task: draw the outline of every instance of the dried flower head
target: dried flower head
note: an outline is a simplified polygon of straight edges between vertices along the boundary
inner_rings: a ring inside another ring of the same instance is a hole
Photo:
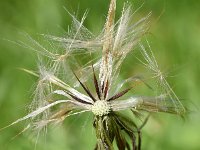
[[[26,129],[31,128],[40,130],[49,124],[62,122],[66,118],[70,116],[86,112],[93,113],[94,117],[94,121],[93,125],[96,131],[97,143],[95,149],[102,150],[106,149],[113,150],[113,142],[115,139],[118,149],[123,150],[128,149],[141,150],[141,129],[147,121],[148,115],[139,126],[134,120],[123,114],[123,110],[127,110],[133,113],[136,117],[140,116],[143,112],[163,112],[181,115],[186,111],[171,88],[160,70],[150,47],[146,48],[140,43],[141,39],[148,30],[148,19],[150,14],[134,23],[130,20],[134,14],[131,11],[131,6],[125,3],[120,19],[115,23],[116,0],[111,0],[107,18],[102,34],[96,37],[83,26],[86,13],[80,22],[72,15],[74,25],[67,37],[60,37],[45,35],[51,42],[58,43],[57,52],[48,50],[36,41],[31,39],[34,48],[30,45],[19,43],[24,46],[36,50],[41,57],[45,57],[46,61],[41,62],[38,73],[28,70],[24,70],[38,77],[38,82],[35,93],[35,97],[30,107],[30,113],[12,123],[8,127],[25,120],[31,120]],[[149,86],[142,78],[135,76],[126,79],[119,83],[118,79],[122,63],[126,57],[139,44],[142,57],[140,60],[144,66],[154,74],[152,79],[158,82],[160,89],[155,96],[135,96],[131,94],[131,90],[138,84],[143,84]],[[90,55],[90,59],[84,65],[79,65],[77,55],[85,56]],[[126,83],[134,83],[129,88],[123,88]],[[55,98],[56,95],[62,97],[62,99]],[[93,57],[96,52],[98,54],[97,58]],[[86,83],[92,83],[89,88]],[[130,144],[128,137],[132,141]],[[79,69],[71,69],[77,67]],[[61,107],[56,107],[58,105]]]

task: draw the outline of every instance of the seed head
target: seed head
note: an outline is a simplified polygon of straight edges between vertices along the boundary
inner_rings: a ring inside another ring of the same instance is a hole
[[[185,109],[161,72],[151,49],[147,41],[147,48],[141,43],[141,39],[148,31],[148,22],[149,14],[136,22],[131,21],[133,14],[131,10],[131,6],[125,5],[120,18],[116,23],[115,20],[116,0],[110,0],[110,5],[106,22],[103,29],[104,33],[95,38],[83,25],[85,13],[80,23],[72,14],[74,27],[72,29],[76,33],[70,32],[67,37],[46,36],[52,40],[48,43],[55,43],[56,47],[60,47],[64,50],[56,52],[50,51],[29,37],[36,48],[33,48],[26,44],[24,46],[35,50],[44,56],[44,62],[51,62],[46,64],[42,62],[38,74],[32,71],[26,70],[25,71],[35,76],[39,77],[38,84],[36,88],[35,96],[32,104],[30,113],[7,126],[1,129],[0,131],[17,123],[30,119],[31,121],[28,125],[22,132],[30,128],[38,129],[38,133],[49,124],[62,122],[66,118],[70,116],[88,112],[94,113],[94,120],[93,125],[96,131],[97,143],[95,149],[100,150],[105,149],[114,150],[113,143],[115,141],[118,148],[124,150],[126,149],[141,150],[141,129],[148,120],[149,114],[141,125],[119,111],[127,110],[132,112],[135,118],[139,117],[144,112],[150,113],[163,112],[182,115],[185,111]],[[138,44],[141,49],[139,49],[141,58],[137,59],[145,66],[145,69],[156,75],[152,77],[156,84],[155,95],[151,96],[145,95],[136,95],[130,93],[137,83],[141,83],[152,89],[140,76],[135,75],[123,80],[119,83],[118,81],[122,65],[126,57]],[[98,54],[98,59],[91,57],[87,63],[80,63],[76,59],[75,55],[79,54],[87,56],[92,53]],[[93,89],[88,88],[86,84],[91,81],[91,75],[93,75]],[[78,75],[74,70],[74,66],[80,66]],[[124,85],[132,85],[125,89]]]

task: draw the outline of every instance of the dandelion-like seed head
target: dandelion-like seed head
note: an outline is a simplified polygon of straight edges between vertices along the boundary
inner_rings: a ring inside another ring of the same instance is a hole
[[[50,51],[41,45],[36,41],[29,37],[36,49],[26,44],[23,45],[37,51],[49,60],[47,64],[41,65],[38,74],[32,71],[23,70],[39,78],[38,84],[36,88],[35,97],[33,100],[34,111],[32,108],[30,113],[7,126],[2,129],[4,129],[17,123],[28,119],[32,120],[22,132],[30,128],[40,129],[45,127],[49,124],[62,122],[66,118],[70,116],[89,112],[94,114],[93,125],[96,131],[97,142],[95,150],[101,150],[105,149],[114,150],[113,142],[116,141],[118,149],[123,150],[128,149],[141,150],[141,129],[147,121],[149,114],[140,125],[132,118],[130,118],[121,112],[125,110],[131,111],[134,117],[141,117],[143,112],[150,113],[165,112],[179,115],[184,113],[185,109],[161,72],[151,49],[147,41],[148,50],[141,42],[141,39],[148,30],[148,22],[149,14],[134,23],[131,19],[134,13],[131,10],[131,6],[125,5],[120,18],[116,23],[115,18],[116,0],[110,0],[110,5],[106,22],[102,33],[97,37],[93,37],[91,33],[83,25],[85,14],[80,22],[72,15],[74,25],[76,33],[73,33],[73,37],[69,36],[65,37],[47,36],[53,42],[64,46],[65,53]],[[150,71],[155,75],[153,79],[156,83],[156,95],[150,96],[145,94],[136,96],[132,91],[139,82],[151,89],[155,90],[145,82],[142,77],[135,75],[118,82],[118,78],[120,74],[122,64],[126,57],[138,44],[140,47],[141,59],[138,60],[144,65],[148,72]],[[99,53],[99,49],[102,51],[100,57],[94,58],[83,64],[78,62],[74,56],[82,53],[85,55],[93,53]],[[70,65],[76,66],[80,66],[79,73]],[[86,85],[93,80],[93,86]],[[93,38],[85,38],[86,34]],[[52,95],[52,101],[48,100]],[[62,106],[57,108],[57,105]]]
[[[93,105],[91,109],[91,110],[95,116],[103,116],[109,114],[110,110],[110,107],[107,101],[103,100],[97,100]]]

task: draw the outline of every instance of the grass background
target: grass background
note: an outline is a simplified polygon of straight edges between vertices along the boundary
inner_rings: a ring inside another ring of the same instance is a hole
[[[154,115],[145,127],[143,135],[143,149],[154,150],[199,150],[200,148],[200,91],[200,24],[200,1],[194,0],[184,0],[180,1],[170,0],[146,0],[142,8],[137,15],[142,16],[151,11],[153,12],[151,19],[151,41],[153,50],[164,71],[169,72],[173,77],[169,78],[178,96],[184,100],[184,104],[191,110],[184,121],[174,116],[163,114]],[[87,8],[89,13],[84,25],[97,35],[104,23],[109,1],[107,0],[23,0],[19,1],[13,0],[1,0],[0,3],[0,127],[3,127],[9,123],[26,114],[26,107],[31,101],[31,96],[32,88],[36,80],[35,78],[16,68],[21,67],[36,70],[36,58],[34,53],[29,50],[25,49],[14,44],[8,40],[23,40],[22,32],[26,32],[37,39],[37,34],[44,33],[49,33],[53,35],[62,35],[62,29],[66,30],[71,21],[70,17],[63,8],[64,5],[70,12],[78,12],[79,18]],[[47,135],[46,140],[42,137],[38,142],[37,149],[42,150],[46,149],[53,150],[91,149],[94,145],[94,133],[88,124],[83,124],[88,121],[83,119],[84,117],[70,118],[59,128],[52,128]],[[35,141],[32,134],[28,133],[19,136],[13,140],[10,139],[23,129],[24,122],[0,132],[0,149],[5,150],[19,150],[23,149],[30,150],[34,149],[34,145]],[[125,0],[118,0],[117,5],[117,16],[121,14],[121,9]],[[133,1],[129,0],[133,3],[134,8],[137,8],[143,3],[138,0]]]

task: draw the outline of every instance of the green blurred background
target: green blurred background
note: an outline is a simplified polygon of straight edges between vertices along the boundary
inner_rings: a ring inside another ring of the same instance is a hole
[[[182,99],[190,111],[184,120],[171,115],[162,114],[154,115],[145,127],[143,131],[143,149],[154,150],[200,150],[200,60],[200,1],[196,0],[146,0],[143,6],[137,15],[143,16],[152,10],[150,36],[153,50],[164,71],[168,71],[173,78],[169,78],[178,96]],[[85,26],[91,30],[95,34],[99,33],[104,23],[109,1],[105,0],[24,0],[18,1],[14,0],[0,0],[0,128],[5,126],[9,123],[26,114],[27,105],[31,102],[31,97],[36,79],[33,77],[17,69],[21,67],[36,70],[37,66],[37,62],[36,55],[31,51],[12,43],[11,41],[23,40],[23,36],[21,33],[25,32],[37,39],[37,34],[46,33],[59,36],[63,34],[63,29],[67,31],[67,26],[71,24],[71,19],[63,7],[65,7],[71,12],[78,12],[78,16],[81,17],[85,10],[89,9],[89,14],[85,22]],[[37,150],[74,150],[78,149],[83,150],[91,149],[94,147],[95,135],[94,130],[91,129],[91,125],[86,123],[90,118],[79,116],[75,118],[70,118],[65,122],[63,126],[51,128],[47,135],[46,141],[44,137],[40,138],[37,145]],[[13,140],[10,140],[23,129],[23,122],[0,132],[0,150],[34,150],[35,140],[30,132],[20,135]],[[123,4],[127,0],[118,0],[117,5],[117,16],[120,15]],[[133,8],[137,8],[143,3],[139,0],[130,1],[133,3]]]

